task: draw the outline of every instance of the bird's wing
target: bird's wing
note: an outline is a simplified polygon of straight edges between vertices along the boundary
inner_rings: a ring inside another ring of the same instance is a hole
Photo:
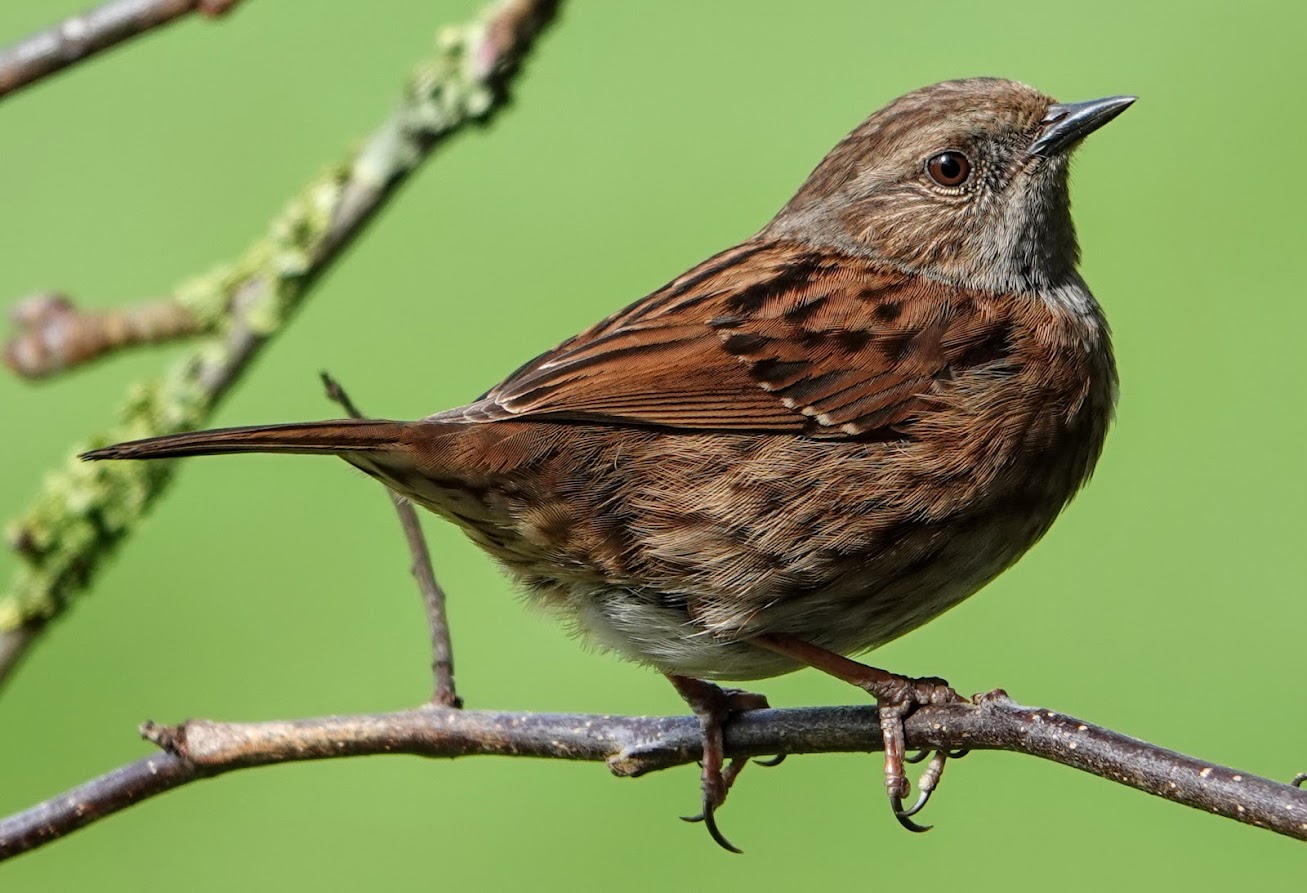
[[[523,366],[477,402],[439,417],[483,421],[535,418],[659,426],[695,430],[789,432],[828,437],[864,436],[879,431],[890,434],[900,425],[933,410],[932,392],[960,369],[1002,362],[1010,352],[1011,321],[1002,301],[899,271],[866,259],[823,254],[799,245],[751,241],[719,254],[654,293]]]

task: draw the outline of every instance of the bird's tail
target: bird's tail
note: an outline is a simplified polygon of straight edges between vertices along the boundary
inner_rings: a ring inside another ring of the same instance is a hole
[[[226,428],[175,434],[121,443],[87,452],[81,458],[91,460],[118,459],[150,459],[246,452],[335,455],[354,452],[372,452],[400,447],[404,434],[413,423],[366,419],[346,419],[329,421]]]

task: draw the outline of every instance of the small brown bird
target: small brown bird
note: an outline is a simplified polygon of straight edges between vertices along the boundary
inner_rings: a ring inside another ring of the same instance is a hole
[[[225,429],[154,438],[92,451],[88,459],[138,459],[239,452],[334,454],[457,525],[520,581],[532,601],[551,607],[589,640],[665,673],[704,721],[703,816],[716,840],[729,848],[712,819],[739,767],[723,763],[722,727],[731,713],[766,701],[702,681],[760,679],[811,665],[865,688],[880,704],[890,802],[905,827],[924,800],[905,810],[903,719],[916,706],[959,698],[942,680],[905,678],[847,660],[922,625],[984,586],[1034,544],[1094,469],[1113,413],[1117,382],[1107,324],[1076,268],[1078,253],[1067,192],[1068,156],[1082,138],[1126,109],[1133,96],[1062,104],[1019,82],[982,78],[935,84],[899,98],[866,120],[827,155],[792,199],[760,233],[704,262],[652,294],[524,365],[476,402],[417,421],[349,420]]]

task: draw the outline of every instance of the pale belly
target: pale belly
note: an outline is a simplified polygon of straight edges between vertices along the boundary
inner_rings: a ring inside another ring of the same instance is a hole
[[[785,633],[849,657],[876,648],[916,628],[969,597],[1017,560],[1047,525],[1014,536],[1012,530],[959,531],[932,564],[907,571],[870,560],[866,570],[789,599],[758,608],[738,629],[716,633],[696,622],[683,604],[671,603],[659,594],[613,585],[574,585],[557,590],[567,622],[588,642],[663,672],[714,680],[748,680],[776,676],[800,669],[802,665],[774,652],[749,644],[750,635]]]
[[[888,445],[801,441],[790,437],[648,436],[657,449],[644,450],[633,433],[572,428],[540,444],[530,441],[529,474],[499,473],[469,480],[470,475],[421,473],[389,462],[383,469],[362,455],[350,461],[459,526],[522,584],[528,600],[555,615],[588,642],[664,672],[709,679],[744,680],[788,673],[799,665],[748,642],[754,635],[786,634],[846,656],[872,649],[916,628],[974,593],[1018,559],[1046,530],[1081,480],[1071,464],[1042,458],[1027,468],[1005,463],[1000,474],[970,466],[924,490],[911,453]],[[590,460],[575,462],[579,450]]]

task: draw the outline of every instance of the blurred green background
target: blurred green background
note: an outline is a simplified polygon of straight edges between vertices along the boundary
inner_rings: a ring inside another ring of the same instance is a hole
[[[329,367],[371,413],[410,418],[467,401],[525,359],[760,227],[839,137],[885,101],[928,82],[983,73],[1022,79],[1066,100],[1136,92],[1142,101],[1082,150],[1072,185],[1087,275],[1116,329],[1123,384],[1119,420],[1095,480],[1033,553],[977,598],[877,654],[875,662],[901,672],[944,675],[966,692],[993,688],[1178,749],[1281,779],[1307,768],[1304,701],[1303,341],[1307,312],[1301,279],[1304,198],[1301,40],[1307,9],[1299,4],[988,3],[584,2],[571,2],[519,84],[517,106],[491,129],[453,143],[401,193],[217,414],[220,425],[330,416],[314,375]],[[1283,888],[1303,878],[1303,850],[1290,841],[1029,758],[983,752],[953,766],[924,836],[901,833],[884,807],[877,757],[804,757],[746,774],[720,819],[746,856],[730,857],[675,817],[696,809],[693,768],[618,782],[601,767],[487,758],[445,763],[385,757],[249,771],[171,793],[0,868],[4,890],[556,889],[901,888],[1019,889],[1055,878],[1060,890]],[[428,694],[426,633],[392,511],[374,484],[339,464],[303,458],[235,457],[192,462],[151,520],[0,696],[0,812],[10,813],[148,751],[133,731],[140,720],[276,718],[411,706]],[[472,15],[468,0],[330,3],[252,1],[219,25],[187,21],[0,104],[0,297],[56,286],[95,306],[151,296],[239,251],[305,180],[379,120],[438,25]],[[681,712],[675,693],[655,674],[584,650],[518,603],[493,565],[452,530],[433,521],[428,531],[451,604],[460,689],[472,707],[631,713]],[[157,370],[175,350],[134,353],[38,387],[0,376],[0,515],[14,514],[75,440],[108,421],[128,383]],[[847,687],[808,671],[760,685],[777,706],[856,702]],[[15,39],[80,7],[83,0],[9,0],[0,6],[0,42]]]

